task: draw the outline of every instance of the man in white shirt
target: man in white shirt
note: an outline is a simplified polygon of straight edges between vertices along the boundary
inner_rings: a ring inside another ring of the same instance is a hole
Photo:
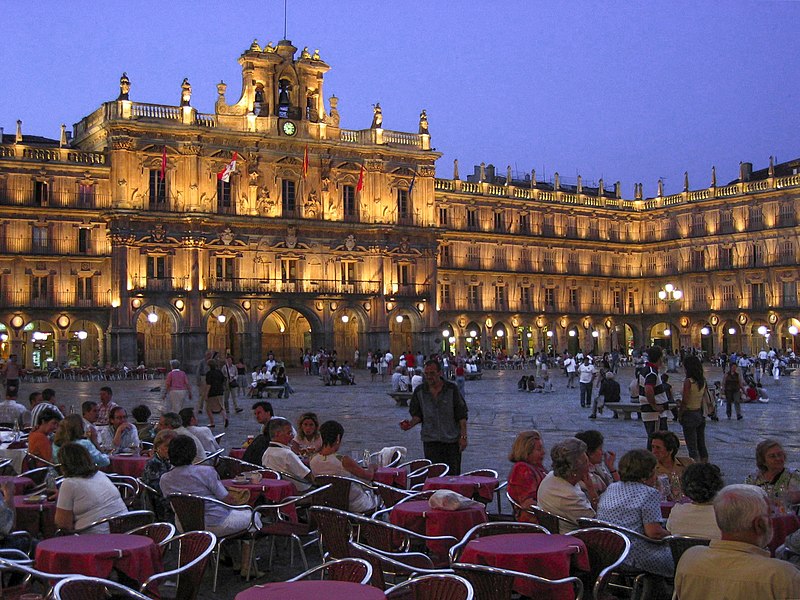
[[[291,449],[289,445],[293,437],[292,426],[289,421],[280,417],[273,417],[268,423],[269,444],[262,457],[262,466],[292,476],[292,481],[300,492],[307,490],[314,481],[310,470]]]
[[[175,431],[179,435],[184,435],[193,440],[196,450],[196,457],[195,461],[204,459],[206,455],[206,451],[198,438],[183,425],[181,417],[176,413],[169,412],[163,414],[160,418],[157,427],[158,432],[166,429]]]
[[[596,368],[592,365],[588,356],[584,356],[583,361],[578,367],[577,370],[579,375],[580,397],[581,407],[591,407],[591,397],[594,379],[596,372]]]
[[[23,425],[24,417],[27,412],[26,408],[16,400],[15,391],[6,394],[6,399],[0,402],[0,423],[11,426],[15,423],[21,428]]]
[[[403,382],[403,377],[402,368],[398,366],[394,371],[391,378],[391,387],[392,391],[406,391],[402,388]]]
[[[128,422],[126,410],[120,406],[116,406],[110,410],[109,419],[109,424],[98,429],[98,435],[100,446],[116,454],[129,451],[138,452],[140,446],[140,442],[137,429],[133,423]]]
[[[570,355],[566,354],[563,364],[568,377],[567,388],[574,388],[574,382],[576,370],[576,363],[574,358]]]
[[[421,369],[418,368],[414,370],[414,373],[411,379],[411,388],[412,392],[420,385],[424,382]]]
[[[183,428],[198,440],[206,453],[213,453],[221,449],[221,448],[210,429],[207,427],[199,426],[197,419],[192,408],[188,407],[183,409],[178,413],[180,417]]]
[[[97,447],[98,443],[98,431],[95,425],[98,418],[99,410],[97,402],[89,400],[82,403],[81,407],[84,430],[85,437],[93,442]]]

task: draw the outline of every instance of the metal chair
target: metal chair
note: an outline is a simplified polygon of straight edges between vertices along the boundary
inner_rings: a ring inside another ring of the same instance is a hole
[[[383,505],[388,508],[392,507],[403,499],[410,495],[413,495],[413,492],[388,485],[375,481],[370,484],[377,490],[377,492],[381,498]]]
[[[139,527],[127,531],[128,534],[145,536],[151,538],[160,549],[163,557],[171,541],[174,537],[176,533],[176,529],[173,524],[164,522],[156,522]]]
[[[99,525],[107,524],[109,533],[126,533],[133,529],[151,524],[156,520],[153,511],[143,511],[132,511],[119,515],[112,516],[100,519],[86,526],[76,530],[58,530],[55,535],[77,535],[88,532]]]
[[[630,550],[630,540],[622,533],[612,529],[600,527],[591,527],[573,531],[565,534],[580,539],[586,545],[590,566],[590,571],[585,582],[587,587],[592,590],[592,599],[597,600],[603,597],[614,572],[620,569]]]
[[[21,551],[6,549],[0,552],[4,557],[0,558],[0,594],[3,598],[18,597],[23,594],[35,584],[41,589],[43,596],[49,595],[53,582],[75,576],[71,574],[56,574],[39,571],[32,566],[33,561]],[[15,573],[22,576],[23,580],[18,584],[9,587],[5,573]]]
[[[77,575],[68,577],[58,582],[53,589],[53,596],[55,600],[101,600],[125,598],[135,600],[150,600],[150,598],[119,583],[100,578]]]
[[[550,533],[557,534],[561,532],[562,525],[570,529],[574,529],[578,524],[571,520],[550,512],[536,505],[532,505],[529,509],[523,509],[523,511],[531,513],[539,524],[546,528]]]
[[[673,558],[674,563],[676,568],[681,557],[685,551],[694,546],[702,545],[707,547],[710,543],[710,539],[686,536],[675,535],[671,535],[665,538],[664,538],[669,545]]]
[[[470,529],[459,542],[449,549],[450,562],[453,563],[458,561],[465,546],[472,540],[494,535],[526,533],[524,534],[541,534],[548,535],[550,532],[542,526],[533,523],[513,522],[489,522],[479,524]]]
[[[196,459],[192,464],[199,465],[209,465],[213,466],[216,465],[216,460],[224,453],[224,449],[220,449],[198,460]]]
[[[387,600],[398,600],[407,598],[410,592],[415,600],[472,600],[474,596],[474,591],[471,584],[464,578],[451,574],[430,574],[414,578],[386,590]]]
[[[231,479],[246,471],[248,471],[259,468],[259,466],[230,456],[219,456],[215,465],[215,469],[220,477],[220,479]]]
[[[409,474],[408,481],[409,489],[415,490],[419,489],[421,490],[426,479],[430,477],[442,477],[447,475],[449,471],[449,466],[443,463],[433,463]]]
[[[373,569],[370,585],[385,590],[387,586],[387,578],[391,578],[394,584],[420,574],[452,573],[452,569],[448,567],[437,568],[426,554],[419,552],[386,552],[351,539],[348,543],[348,550],[351,557],[364,559],[370,563]]]
[[[325,486],[331,485],[326,491],[315,499],[315,503],[346,511],[349,511],[349,500],[350,490],[352,485],[357,485],[378,495],[377,488],[351,477],[346,477],[331,475],[320,475],[315,478],[315,483]]]
[[[27,470],[20,473],[19,477],[26,477],[32,480],[35,486],[40,486],[44,485],[50,467],[38,467]]]
[[[344,558],[324,563],[306,571],[297,576],[287,580],[287,582],[292,582],[304,580],[316,579],[315,575],[319,575],[318,579],[358,583],[364,585],[369,583],[373,574],[373,569],[371,564],[366,560],[359,558]]]
[[[474,476],[489,477],[497,479],[499,478],[498,472],[492,469],[485,468],[483,469],[478,469],[464,473],[462,473],[462,476]]]
[[[477,600],[511,600],[515,581],[519,579],[535,583],[545,588],[548,593],[556,593],[569,586],[576,600],[581,600],[583,596],[583,584],[579,578],[574,576],[553,580],[531,574],[488,566],[463,563],[453,563],[452,567],[455,573],[470,582],[474,589]]]
[[[397,465],[396,464],[397,468],[406,469],[410,473],[411,473],[431,464],[433,464],[431,460],[422,458],[424,459],[413,459]]]
[[[320,553],[324,561],[331,559],[340,559],[349,557],[347,543],[352,533],[352,526],[349,518],[352,513],[331,507],[314,505],[308,509],[309,520],[316,529],[319,537]]]
[[[167,496],[175,514],[178,522],[184,531],[206,531],[205,520],[205,507],[206,503],[218,504],[229,510],[249,510],[250,516],[248,527],[236,532],[223,536],[216,536],[213,586],[212,591],[216,590],[222,545],[226,542],[234,540],[240,540],[249,536],[249,528],[253,521],[253,509],[248,506],[234,506],[213,498],[206,497],[189,494],[174,494]]]
[[[0,461],[0,476],[16,476],[16,472],[13,466],[13,460],[8,459]]]
[[[195,531],[173,537],[171,543],[178,546],[178,554],[177,567],[172,570],[156,574],[147,579],[141,586],[140,591],[153,598],[159,598],[158,584],[166,580],[177,579],[177,584],[175,600],[195,600],[200,590],[203,577],[207,567],[208,560],[217,543],[217,538],[213,533],[206,531]]]

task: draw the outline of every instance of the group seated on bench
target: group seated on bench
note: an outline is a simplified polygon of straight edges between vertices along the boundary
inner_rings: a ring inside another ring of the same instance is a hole
[[[337,381],[343,385],[355,385],[354,375],[348,361],[344,361],[343,364],[337,367],[336,362],[329,359],[327,366],[320,368],[320,375],[325,386],[336,385]]]

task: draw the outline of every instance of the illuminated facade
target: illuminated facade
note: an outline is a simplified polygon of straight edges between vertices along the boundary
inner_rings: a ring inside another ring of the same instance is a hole
[[[609,189],[551,182],[497,177],[485,167],[466,179],[435,179],[435,160],[424,110],[416,134],[385,130],[379,105],[369,129],[342,130],[335,96],[326,111],[322,103],[324,75],[330,67],[318,55],[282,42],[262,48],[255,43],[241,56],[242,92],[235,104],[226,102],[227,85],[220,83],[214,114],[199,113],[191,104],[191,85],[183,81],[177,107],[132,102],[130,81],[123,75],[118,99],[104,104],[55,140],[15,133],[2,136],[0,161],[0,353],[17,352],[31,368],[50,360],[80,365],[106,362],[163,366],[172,356],[191,366],[209,347],[256,364],[270,351],[296,365],[303,348],[334,347],[343,359],[351,359],[355,348],[432,351],[501,348],[507,351],[628,348],[646,343],[702,346],[711,351],[758,348],[765,340],[758,327],[766,327],[771,345],[791,346],[797,307],[797,236],[796,197],[800,179],[792,162],[751,173],[746,164],[737,183],[674,195],[643,199],[638,185],[634,200],[622,200],[618,184]],[[660,301],[658,293],[668,281],[685,295],[675,303]],[[227,183],[216,176],[237,156],[236,169]]]

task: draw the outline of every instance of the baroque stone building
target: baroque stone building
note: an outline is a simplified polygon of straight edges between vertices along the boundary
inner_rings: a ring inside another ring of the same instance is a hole
[[[175,107],[134,102],[129,77],[121,77],[119,95],[54,139],[23,135],[21,124],[0,143],[0,356],[17,353],[30,368],[52,361],[80,365],[106,362],[163,366],[172,357],[192,365],[210,348],[242,357],[249,365],[262,361],[269,351],[295,365],[303,349],[325,346],[350,359],[355,349],[436,350],[499,349],[518,352],[630,348],[648,343],[701,346],[712,352],[793,344],[797,328],[797,206],[800,160],[758,171],[743,163],[739,180],[718,187],[712,172],[711,186],[674,195],[643,199],[639,183],[631,200],[622,199],[619,183],[609,187],[536,180],[535,172],[520,180],[483,165],[465,180],[436,178],[427,117],[422,111],[417,134],[386,130],[379,104],[369,129],[341,129],[337,98],[323,106],[324,60],[285,41],[263,47],[254,42],[241,56],[242,84],[239,99],[228,104],[226,84],[220,82],[214,114],[199,113],[191,104],[191,84],[182,82]],[[658,298],[667,283],[684,294]],[[229,179],[217,176],[236,161]]]

